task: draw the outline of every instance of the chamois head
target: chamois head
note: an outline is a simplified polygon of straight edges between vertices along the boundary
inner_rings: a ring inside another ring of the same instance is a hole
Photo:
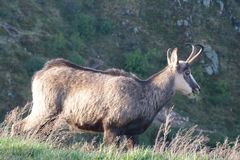
[[[182,92],[185,95],[189,96],[193,94],[199,93],[200,89],[200,87],[197,83],[193,77],[191,73],[190,66],[196,59],[201,53],[203,49],[203,46],[199,45],[193,46],[195,45],[191,45],[192,49],[192,51],[190,55],[187,59],[186,61],[180,60],[178,60],[177,52],[177,48],[174,48],[173,51],[170,47],[167,52],[167,56],[168,66],[172,68],[174,70],[175,74],[175,80],[174,84],[175,90]],[[195,48],[200,48],[197,53],[197,49]]]

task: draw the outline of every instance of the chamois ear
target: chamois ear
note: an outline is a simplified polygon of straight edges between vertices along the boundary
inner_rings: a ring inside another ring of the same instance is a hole
[[[167,59],[168,65],[171,65],[171,57],[172,49],[170,47],[167,51]]]
[[[178,64],[178,60],[177,51],[179,49],[175,48],[174,48],[171,55],[170,61],[172,66],[176,66]]]

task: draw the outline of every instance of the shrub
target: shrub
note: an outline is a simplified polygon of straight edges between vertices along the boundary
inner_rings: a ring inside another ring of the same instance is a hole
[[[86,14],[81,13],[79,14],[75,17],[75,18],[73,22],[73,25],[79,33],[80,36],[85,38],[88,39],[95,35],[96,29],[96,20],[94,16]]]
[[[89,0],[85,1],[87,0],[82,0],[82,2],[80,3],[84,4],[82,5],[88,9],[93,9],[95,4],[95,0]]]
[[[66,20],[70,21],[70,22],[74,20],[76,14],[77,15],[79,11],[80,6],[81,8],[81,3],[77,0],[64,0],[63,1],[59,1],[55,2],[59,5],[60,5],[61,10],[60,10],[62,15]]]
[[[42,68],[44,63],[44,60],[41,58],[37,56],[32,56],[34,57],[31,57],[25,61],[24,66],[27,71],[27,72],[29,76],[32,76],[34,72]]]
[[[73,54],[69,54],[68,58],[66,59],[68,59],[72,62],[80,65],[84,65],[84,60],[82,56],[76,53],[71,53]]]
[[[209,102],[213,104],[213,105],[222,106],[227,106],[227,103],[228,105],[230,100],[231,100],[230,96],[229,87],[226,81],[222,80],[218,80],[212,81],[212,80],[207,83],[207,84],[209,87],[207,91],[208,91],[209,96],[207,97]],[[215,95],[213,96],[210,95]]]
[[[50,46],[48,47],[51,52],[52,50],[52,56],[60,56],[58,55],[62,56],[67,47],[67,41],[64,36],[63,33],[59,32],[61,33],[59,33],[53,36],[52,40],[50,41],[48,45]]]
[[[129,53],[129,54],[126,59],[125,68],[127,70],[131,72],[137,73],[138,74],[143,77],[146,76],[148,70],[150,66],[150,64],[149,64],[147,55],[144,55],[140,50],[136,50],[134,51]]]
[[[79,51],[83,49],[84,47],[85,46],[83,41],[80,37],[79,33],[73,33],[70,37],[70,46],[71,50],[75,51]]]
[[[98,31],[103,34],[108,34],[112,32],[113,28],[113,24],[111,20],[106,18],[102,18],[104,19],[100,19],[98,27]]]

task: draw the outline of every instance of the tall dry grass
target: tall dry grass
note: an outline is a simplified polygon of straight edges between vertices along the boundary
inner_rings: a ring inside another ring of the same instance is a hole
[[[222,143],[217,143],[215,148],[211,148],[207,146],[208,138],[198,131],[197,126],[194,126],[188,129],[180,129],[176,134],[170,141],[168,140],[169,134],[171,131],[171,126],[173,119],[172,114],[172,107],[166,114],[166,119],[165,123],[160,126],[156,137],[154,146],[151,149],[153,155],[166,155],[172,159],[177,159],[180,157],[195,157],[196,159],[233,160],[240,160],[240,143],[238,137],[235,142],[231,142],[227,139]],[[51,129],[45,138],[40,131],[46,132],[43,128],[49,122],[53,122],[55,121],[47,121],[42,124],[43,125],[30,133],[20,135],[21,138],[43,140],[47,142],[56,147],[66,147],[74,150],[78,150],[84,152],[95,152],[103,153],[107,150],[111,150],[111,154],[116,153],[115,157],[120,155],[124,152],[126,152],[127,144],[127,140],[124,140],[120,146],[110,146],[109,145],[107,149],[103,144],[99,143],[97,139],[94,139],[89,142],[84,142],[84,137],[79,143],[76,139],[72,138],[74,135],[70,131],[65,128],[52,129],[50,124]],[[0,137],[9,137],[11,134],[11,128],[13,124],[23,119],[29,112],[31,108],[31,102],[22,108],[17,107],[7,115],[4,121],[0,125]],[[138,146],[133,149],[127,152],[133,152],[140,149],[142,150],[142,146]],[[71,138],[75,143],[67,143]],[[48,125],[45,129],[49,129]],[[55,122],[57,123],[60,121]]]
[[[215,148],[210,148],[210,147],[206,145],[209,139],[201,133],[197,132],[197,126],[194,126],[189,129],[182,129],[177,132],[170,142],[167,141],[167,138],[170,132],[171,128],[171,124],[173,120],[171,116],[172,109],[171,107],[166,116],[166,122],[160,126],[157,136],[155,140],[155,144],[153,148],[153,152],[156,154],[163,154],[167,152],[167,153],[171,155],[171,157],[177,157],[180,155],[196,155],[196,157],[200,157],[208,159],[212,159],[233,160],[240,160],[240,145],[239,138],[236,139],[235,142],[231,142],[226,138],[223,144],[219,142],[217,143]]]

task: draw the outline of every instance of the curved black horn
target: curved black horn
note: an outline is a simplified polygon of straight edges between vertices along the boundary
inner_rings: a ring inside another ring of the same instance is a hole
[[[188,63],[194,55],[195,47],[193,44],[188,43],[185,45],[189,45],[193,48],[192,49],[190,56],[187,58],[186,62]]]
[[[204,47],[202,45],[198,44],[196,45],[194,45],[200,47],[199,51],[187,62],[190,64],[192,64],[197,57],[201,54],[204,49]]]

